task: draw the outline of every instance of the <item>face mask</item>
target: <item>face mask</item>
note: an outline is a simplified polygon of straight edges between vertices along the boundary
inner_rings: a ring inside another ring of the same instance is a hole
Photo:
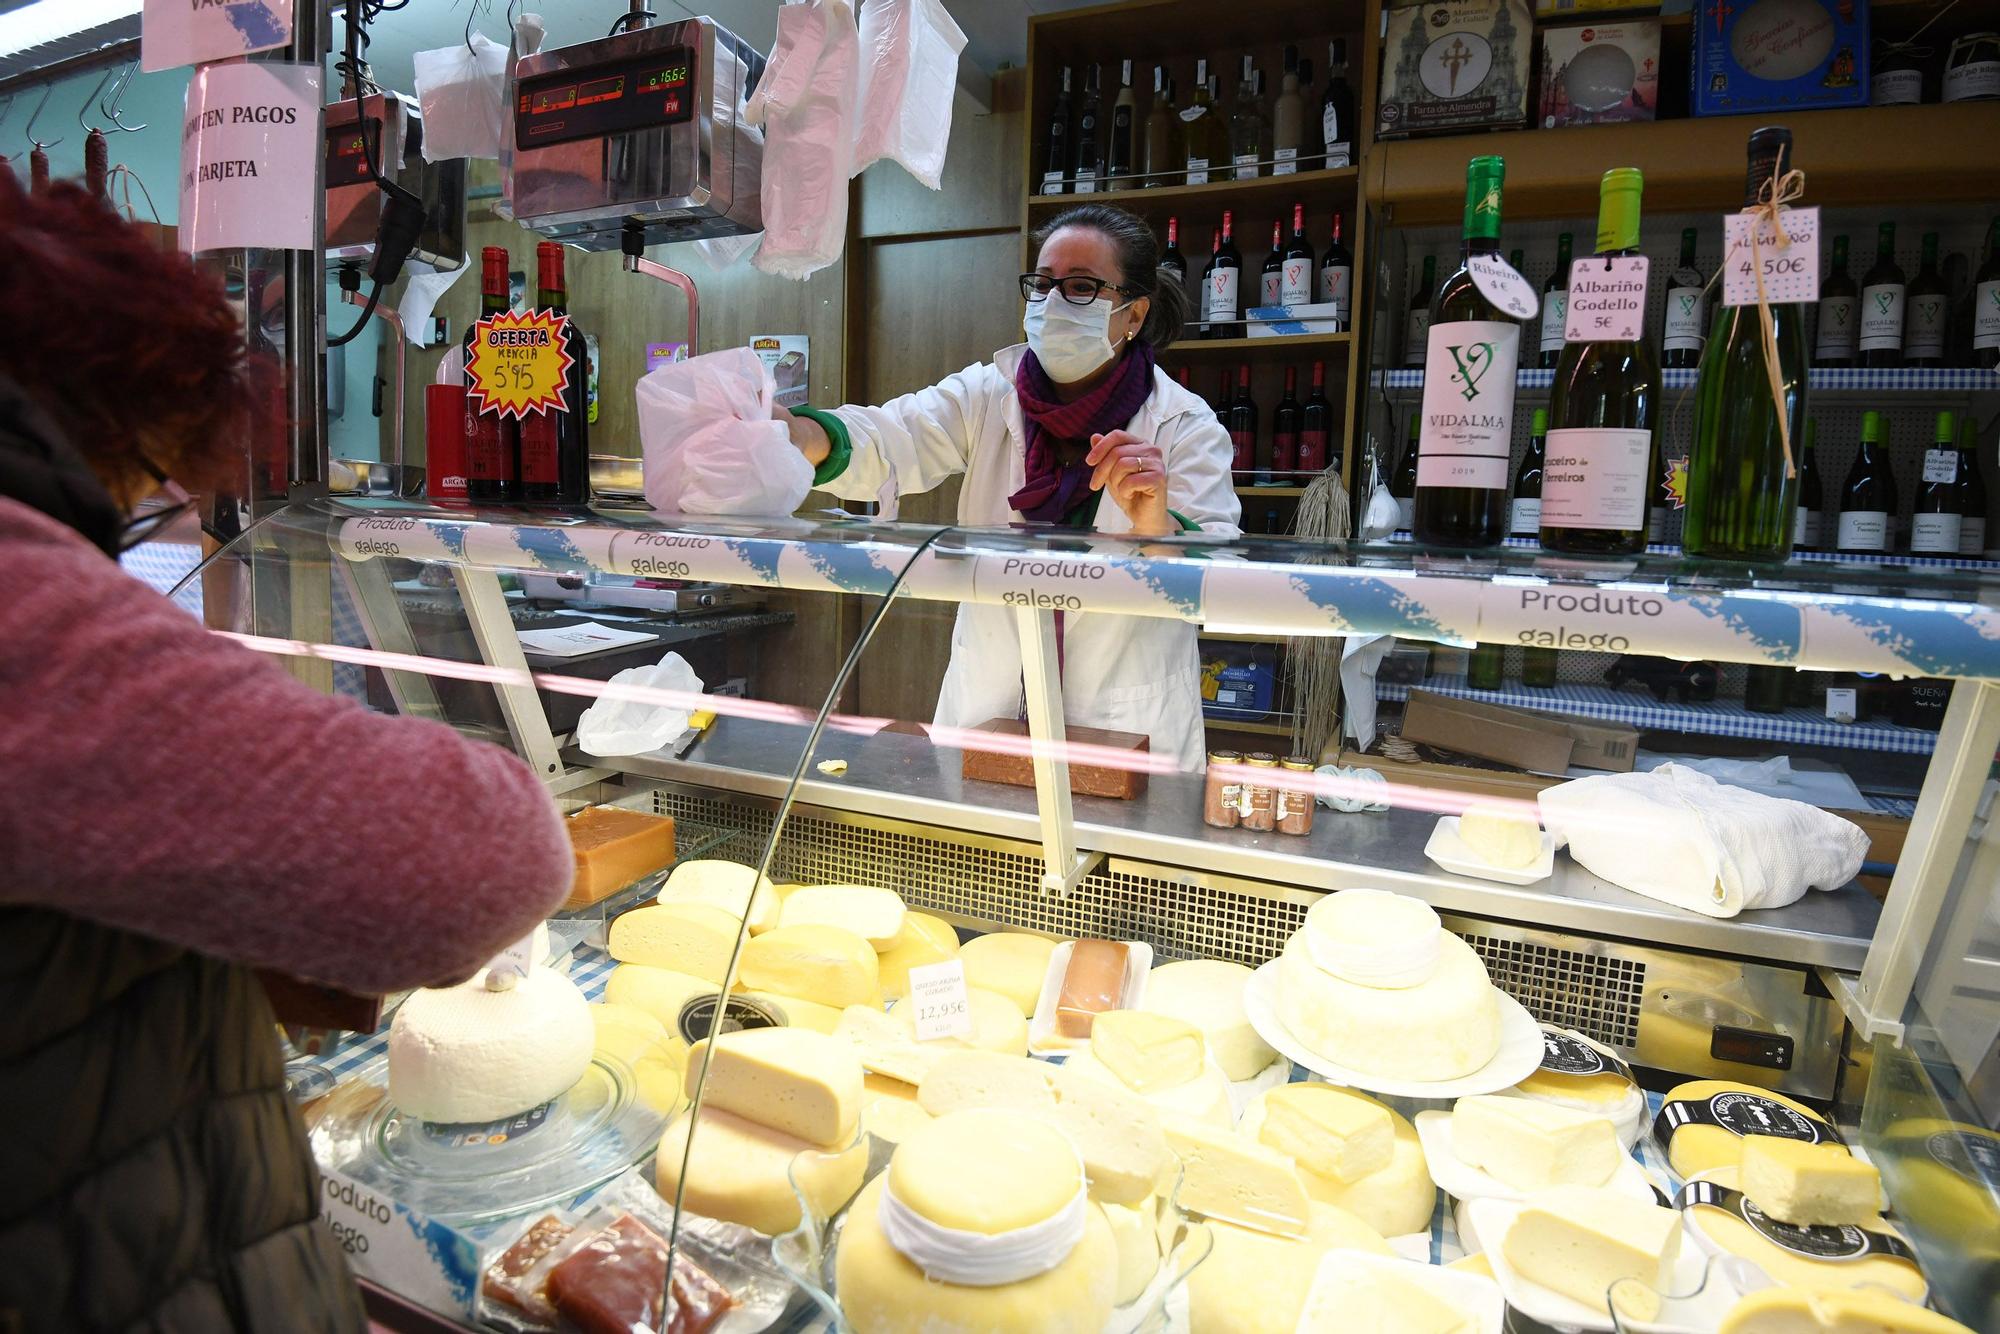
[[[1086,306],[1077,306],[1052,291],[1044,300],[1028,302],[1022,323],[1028,344],[1045,372],[1057,383],[1072,383],[1087,378],[1114,358],[1118,349],[1108,336],[1110,317],[1124,306],[1114,306],[1108,297],[1100,297]]]

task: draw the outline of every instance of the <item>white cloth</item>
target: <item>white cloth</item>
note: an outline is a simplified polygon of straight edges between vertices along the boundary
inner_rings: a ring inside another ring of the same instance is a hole
[[[695,703],[691,699],[680,704],[607,695],[595,700],[579,718],[575,733],[578,747],[593,756],[610,757],[645,754],[672,744],[686,732]],[[679,653],[670,651],[655,665],[625,669],[613,675],[610,686],[680,692],[699,697],[705,685]]]
[[[1007,500],[1025,482],[1024,425],[1012,378],[1026,347],[1017,344],[932,386],[876,407],[846,406],[834,410],[852,437],[853,457],[841,475],[820,488],[847,500],[872,501],[891,483],[902,496],[931,491],[952,474],[964,474],[956,520],[963,525],[994,526],[1023,521]],[[1178,620],[1077,611],[1064,617],[1064,714],[1070,724],[1147,734],[1154,753],[1170,756],[1185,770],[1198,771],[1205,757],[1196,626]],[[1231,480],[1232,447],[1211,406],[1156,367],[1152,393],[1124,429],[1155,444],[1165,456],[1169,507],[1211,536],[1239,536],[1241,508]],[[965,604],[957,612],[948,667],[934,718],[940,726],[975,727],[994,718],[1017,718],[1022,706],[1022,657],[1012,608]],[[1130,521],[1117,503],[1106,496],[1098,506],[1095,529],[1111,535],[1130,532]]]
[[[423,116],[422,156],[427,163],[462,158],[497,159],[506,131],[506,94],[507,48],[476,32],[468,40],[413,54],[414,84]]]
[[[860,111],[852,168],[857,173],[882,158],[893,158],[929,189],[939,190],[952,120],[958,58],[968,39],[939,0],[869,0],[860,14]]]
[[[1376,678],[1381,661],[1393,647],[1394,637],[1385,635],[1373,636],[1348,636],[1343,643],[1341,664],[1339,670],[1342,693],[1346,706],[1341,714],[1344,734],[1353,739],[1358,749],[1366,753],[1376,740]]]
[[[1844,885],[1858,873],[1868,846],[1868,836],[1853,823],[1804,803],[1759,795],[1674,763],[1647,772],[1591,776],[1546,789],[1539,798],[1543,821],[1559,848],[1567,843],[1573,858],[1591,872],[1631,891],[1713,917],[1732,917],[1745,910],[1776,908],[1795,902],[1811,888],[1829,889]]]
[[[859,89],[859,42],[854,11],[849,0],[807,0],[780,7],[770,61],[744,111],[747,122],[763,125],[765,138],[760,193],[764,238],[752,261],[763,272],[801,280],[839,259],[844,245]]]
[[[769,516],[791,514],[804,501],[815,471],[790,440],[786,427],[771,416],[775,388],[770,372],[750,348],[733,348],[659,366],[639,381],[636,392],[641,439],[644,493],[653,508],[665,512]]]

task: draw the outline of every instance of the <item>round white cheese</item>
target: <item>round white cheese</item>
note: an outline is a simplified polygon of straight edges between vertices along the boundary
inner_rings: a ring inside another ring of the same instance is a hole
[[[551,969],[535,967],[508,990],[488,991],[483,975],[456,987],[414,991],[398,1010],[390,1031],[388,1069],[390,1101],[404,1114],[437,1123],[480,1123],[519,1115],[557,1097],[575,1084],[589,1066],[596,1034],[590,1008],[575,983]]]
[[[1253,972],[1243,965],[1220,960],[1183,960],[1160,965],[1149,973],[1141,1008],[1189,1022],[1202,1032],[1209,1053],[1230,1080],[1241,1081],[1255,1077],[1275,1060],[1276,1052],[1257,1035],[1248,1018],[1243,993]]]
[[[1445,1081],[1471,1074],[1490,1062],[1500,1047],[1500,1006],[1482,961],[1461,939],[1447,932],[1440,934],[1436,969],[1424,983],[1405,987],[1371,987],[1335,975],[1318,966],[1303,929],[1289,939],[1280,962],[1278,996],[1281,1019],[1300,1041],[1327,1060],[1360,1072],[1407,1080]]]

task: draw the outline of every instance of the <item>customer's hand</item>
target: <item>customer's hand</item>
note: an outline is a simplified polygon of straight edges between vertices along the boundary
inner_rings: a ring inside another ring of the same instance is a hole
[[[1177,526],[1167,508],[1167,476],[1164,456],[1158,447],[1123,430],[1094,435],[1085,462],[1093,467],[1091,488],[1105,490],[1127,515],[1135,535],[1160,536],[1173,532]]]

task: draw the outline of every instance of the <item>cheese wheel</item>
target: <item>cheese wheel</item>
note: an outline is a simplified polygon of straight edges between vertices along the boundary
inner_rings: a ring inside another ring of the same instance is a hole
[[[862,1130],[890,1144],[900,1144],[918,1129],[933,1119],[913,1098],[871,1090],[864,1092],[861,1119]]]
[[[1955,1320],[1885,1293],[1865,1290],[1829,1290],[1776,1286],[1746,1295],[1724,1316],[1717,1334],[1974,1334]]]
[[[741,919],[724,910],[704,904],[654,904],[623,913],[611,922],[607,951],[620,962],[654,966],[721,984],[741,930]]]
[[[824,1148],[841,1148],[854,1142],[858,1130],[864,1073],[848,1042],[804,1029],[780,1027],[734,1031],[694,1044],[689,1055],[686,1093],[691,1100],[705,1086],[704,1103]]]
[[[838,1026],[843,1011],[830,1005],[774,992],[753,990],[743,993],[748,997],[760,1002],[780,1019],[782,1026],[800,1028],[824,1034],[833,1034]]]
[[[1211,1253],[1188,1277],[1189,1329],[1195,1334],[1293,1334],[1308,1297],[1321,1257],[1330,1249],[1341,1247],[1385,1255],[1393,1253],[1383,1239],[1355,1220],[1327,1206],[1320,1206],[1316,1229],[1301,1238],[1282,1237],[1214,1220],[1207,1224],[1213,1240]]]
[[[1385,1237],[1428,1231],[1438,1197],[1418,1135],[1410,1121],[1378,1101],[1357,1091],[1311,1082],[1285,1086],[1288,1090],[1321,1089],[1382,1109],[1390,1118],[1395,1140],[1389,1166],[1348,1183],[1304,1169],[1300,1173],[1310,1199],[1349,1212]],[[1251,1101],[1239,1123],[1239,1132],[1254,1139],[1260,1139],[1267,1114],[1268,1092]]]
[[[679,1034],[681,1011],[688,1001],[697,997],[712,997],[718,994],[718,982],[668,969],[633,963],[616,966],[606,979],[605,1001],[644,1010],[660,1022],[670,1033]]]
[[[1364,986],[1321,969],[1307,940],[1314,927],[1309,923],[1289,939],[1280,960],[1278,998],[1283,1023],[1305,1046],[1331,1061],[1361,1072],[1411,1080],[1451,1080],[1474,1073],[1493,1059],[1501,1043],[1501,1012],[1496,992],[1479,957],[1455,934],[1440,932],[1435,972],[1417,986]],[[1332,895],[1322,905],[1344,897]]]
[[[576,984],[551,968],[532,967],[507,990],[488,990],[483,975],[453,988],[415,990],[396,1011],[388,1041],[388,1085],[390,1101],[404,1114],[428,1122],[459,1124],[491,1122],[519,1115],[554,1099],[575,1084],[590,1066],[596,1036],[590,1008]]]
[[[1186,1083],[1141,1094],[1126,1084],[1087,1049],[1066,1058],[1064,1065],[1072,1074],[1135,1093],[1166,1114],[1174,1114],[1201,1120],[1226,1129],[1234,1123],[1227,1081],[1214,1065],[1205,1065],[1200,1075]]]
[[[918,1089],[919,1103],[935,1117],[971,1109],[1051,1109],[1056,1102],[1049,1076],[1052,1069],[1046,1062],[971,1049],[945,1053],[921,1080]]]
[[[1231,1081],[1245,1081],[1259,1074],[1277,1058],[1277,1053],[1258,1036],[1248,1018],[1243,995],[1253,971],[1240,964],[1218,960],[1185,960],[1164,964],[1150,971],[1141,1008],[1183,1020],[1201,1029],[1209,1055]]]
[[[786,897],[779,915],[779,926],[827,925],[854,932],[879,950],[887,950],[898,941],[907,909],[900,895],[886,888],[856,885],[805,886]]]
[[[744,987],[794,996],[837,1009],[850,1005],[873,1005],[879,1001],[879,973],[874,949],[861,936],[839,927],[813,924],[778,927],[749,941],[742,952],[741,977]]]
[[[726,860],[698,859],[676,864],[656,899],[656,903],[701,905],[717,908],[740,920],[748,913],[752,933],[761,933],[777,925],[780,901],[771,882],[752,867]]]
[[[960,952],[968,985],[999,993],[1015,1003],[1025,1019],[1033,1017],[1056,941],[1045,937],[1012,932],[995,932],[975,937],[963,943]]]
[[[594,1027],[594,1047],[597,1052],[610,1055],[629,1065],[667,1040],[670,1035],[664,1025],[650,1012],[632,1005],[608,1002],[589,1005],[589,1011]]]
[[[887,1175],[896,1197],[914,1213],[943,1228],[989,1235],[1009,1232],[1043,1222],[1070,1206],[1084,1183],[1083,1171],[1069,1142],[1051,1126],[1018,1113],[977,1108],[939,1117],[897,1149]]]
[[[1118,1280],[1115,1293],[1116,1305],[1125,1306],[1139,1298],[1158,1272],[1161,1256],[1157,1228],[1156,1202],[1149,1196],[1136,1207],[1107,1203],[1100,1204],[1117,1250]]]
[[[1396,1134],[1392,1115],[1385,1106],[1325,1085],[1302,1083],[1269,1090],[1261,1098],[1265,1115],[1255,1138],[1292,1158],[1304,1170],[1347,1184],[1388,1168],[1393,1160]]]
[[[1206,1054],[1202,1033],[1188,1022],[1144,1010],[1111,1010],[1097,1015],[1090,1035],[1090,1053],[1135,1091],[1144,1094],[1182,1085],[1196,1079],[1205,1068]]]
[[[1777,1284],[1814,1289],[1844,1289],[1871,1286],[1894,1292],[1910,1301],[1922,1302],[1927,1294],[1927,1282],[1914,1261],[1899,1255],[1879,1253],[1875,1236],[1905,1242],[1900,1232],[1879,1215],[1871,1215],[1857,1225],[1806,1228],[1785,1224],[1765,1213],[1754,1201],[1744,1201],[1741,1213],[1715,1204],[1694,1202],[1684,1205],[1695,1228],[1712,1248],[1752,1261]],[[1733,1191],[1740,1189],[1740,1168],[1718,1168],[1702,1174],[1699,1180]]]
[[[1781,1094],[1732,1081],[1698,1080],[1680,1084],[1666,1094],[1653,1131],[1675,1172],[1685,1178],[1720,1167],[1735,1167],[1740,1161],[1742,1137],[1748,1134],[1772,1134],[1810,1142],[1839,1141],[1827,1119],[1807,1106]]]
[[[907,912],[897,938],[878,954],[879,985],[885,1002],[897,1000],[908,994],[908,973],[911,968],[943,962],[959,956],[959,943],[955,929],[941,918],[918,912]]]
[[[664,1134],[656,1154],[656,1186],[664,1200],[673,1203],[692,1129],[694,1151],[688,1165],[684,1206],[695,1214],[743,1225],[765,1235],[777,1235],[799,1226],[801,1211],[793,1180],[808,1194],[818,1217],[829,1218],[851,1199],[863,1180],[869,1159],[865,1140],[834,1154],[718,1108],[704,1106],[698,1119],[683,1115]]]
[[[597,1058],[612,1058],[631,1069],[641,1102],[657,1111],[670,1115],[684,1105],[682,1091],[689,1044],[670,1032],[649,1012],[634,1006],[608,1002],[590,1005],[595,1028]]]

